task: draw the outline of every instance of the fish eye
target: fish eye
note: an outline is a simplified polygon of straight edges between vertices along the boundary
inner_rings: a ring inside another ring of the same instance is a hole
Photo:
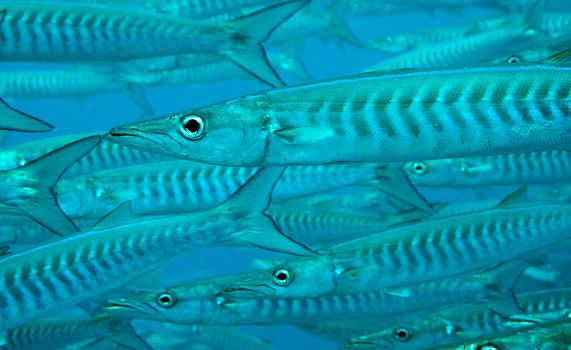
[[[205,128],[204,120],[199,116],[193,113],[182,116],[180,125],[181,133],[187,138],[191,140],[197,140],[201,138],[204,134]]]
[[[476,347],[476,350],[501,350],[501,348],[500,347],[496,345],[491,343],[486,343],[488,344],[478,345],[480,346]]]
[[[517,63],[521,62],[521,58],[520,58],[517,56],[512,56],[507,59],[507,63],[513,64],[517,64]]]
[[[424,163],[422,162],[414,162],[411,167],[414,174],[418,175],[422,175],[426,174],[428,170],[428,166]]]
[[[164,308],[168,308],[172,307],[175,303],[175,299],[173,295],[169,293],[165,292],[164,292],[157,295],[156,300],[157,304],[162,307]]]
[[[293,275],[290,271],[284,268],[282,268],[274,270],[272,274],[274,283],[281,286],[286,286],[290,284],[292,280]]]
[[[400,327],[394,330],[394,337],[399,341],[408,341],[411,337],[411,332],[406,328],[404,327]]]

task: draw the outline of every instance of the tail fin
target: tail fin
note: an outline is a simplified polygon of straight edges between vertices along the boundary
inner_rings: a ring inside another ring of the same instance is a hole
[[[28,178],[33,179],[39,179],[33,183],[33,196],[24,199],[15,204],[20,208],[26,212],[33,219],[42,225],[55,233],[63,236],[77,232],[77,228],[74,223],[70,220],[60,208],[52,191],[52,187],[58,182],[64,172],[73,164],[88,153],[101,142],[101,136],[92,136],[71,143],[53,151],[19,168],[5,172],[7,175],[19,173],[20,174],[25,173]]]
[[[261,45],[279,25],[288,19],[307,3],[305,1],[291,1],[272,6],[234,20],[230,23],[234,28],[231,39],[235,41],[235,48],[226,54],[230,60],[257,78],[266,83],[273,86],[283,86],[284,84],[270,64],[267,58],[265,50]]]
[[[235,235],[237,239],[250,245],[281,252],[298,255],[311,255],[313,251],[280,232],[271,218],[264,213],[271,201],[271,194],[275,185],[285,169],[284,167],[272,167],[261,169],[231,196],[220,208],[229,215],[241,221],[242,230]]]
[[[54,126],[27,114],[12,108],[6,102],[0,98],[0,130],[24,131],[27,132],[47,132],[53,130]]]

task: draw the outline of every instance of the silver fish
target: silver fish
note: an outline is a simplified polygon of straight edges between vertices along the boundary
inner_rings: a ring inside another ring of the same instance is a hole
[[[108,139],[129,144],[147,150],[214,164],[241,166],[321,164],[331,162],[399,162],[546,150],[564,149],[571,139],[568,116],[570,108],[571,69],[562,65],[535,64],[385,73],[373,73],[335,80],[277,89],[161,118],[112,129]]]

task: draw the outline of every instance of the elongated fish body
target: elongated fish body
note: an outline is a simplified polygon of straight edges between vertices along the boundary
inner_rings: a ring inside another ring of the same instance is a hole
[[[416,48],[421,45],[432,44],[439,42],[461,38],[466,34],[468,28],[464,27],[448,27],[444,28],[438,28],[424,31],[398,34],[387,36],[372,40],[367,43],[367,48],[390,53],[402,53]]]
[[[80,60],[117,60],[164,56],[194,52],[219,52],[230,49],[231,45],[229,38],[231,32],[223,26],[209,25],[143,11],[95,5],[51,2],[44,3],[19,1],[4,2],[2,6],[6,11],[0,26],[4,44],[0,49],[0,53],[3,60],[25,61],[23,60],[40,61],[74,62]],[[35,35],[37,28],[44,28],[40,33]]]
[[[214,164],[252,166],[287,164],[320,164],[330,162],[397,162],[561,149],[565,149],[571,137],[568,131],[570,107],[571,68],[539,64],[384,73],[371,73],[347,78],[273,90],[166,117],[112,129],[110,138],[152,151]]]
[[[35,2],[16,1],[4,3],[0,26],[0,34],[3,39],[0,55],[4,61],[40,61],[49,62],[112,61],[147,58],[196,53],[211,53],[226,57],[266,83],[276,86],[283,84],[269,65],[263,49],[260,45],[272,31],[302,6],[304,2],[288,2],[269,7],[244,17],[240,17],[228,22],[208,23],[124,7],[56,2],[39,3]]]
[[[226,292],[228,287],[243,279],[256,274],[255,272],[180,285],[163,290],[149,291],[123,298],[107,300],[102,307],[102,311],[116,317],[136,318],[184,324],[226,324],[230,325],[294,323],[301,324],[364,317],[384,317],[417,310],[427,310],[444,305],[455,305],[464,302],[495,302],[514,282],[514,277],[509,274],[515,270],[511,267],[508,269],[482,273],[480,275],[446,279],[416,285],[400,291],[378,290],[348,294],[336,294],[305,298],[267,298],[244,291],[239,294]],[[177,301],[174,305],[161,302],[160,297]]]
[[[255,294],[247,295],[248,291],[241,293],[221,294],[221,305],[223,309],[229,309],[242,317],[242,323],[261,324],[276,324],[287,323],[302,324],[349,319],[376,318],[386,318],[391,325],[402,314],[419,311],[425,312],[447,306],[460,305],[464,303],[492,303],[499,297],[493,287],[484,283],[460,278],[451,278],[414,285],[402,291],[376,290],[346,294],[334,294],[308,298],[265,298]],[[512,284],[511,276],[506,276],[509,280]]]
[[[421,162],[408,162],[403,168],[414,185],[424,187],[475,187],[504,185],[550,184],[560,182],[568,182],[571,178],[571,152],[557,151],[549,151],[509,154],[468,158],[460,158],[436,160]]]
[[[5,350],[25,349],[28,350],[37,350],[49,348],[62,348],[85,340],[105,338],[127,333],[130,333],[131,344],[136,344],[144,349],[150,348],[142,340],[138,339],[135,333],[125,320],[111,318],[104,316],[97,316],[89,318],[72,318],[42,321],[32,323],[6,331],[6,337]]]
[[[388,218],[379,214],[375,215],[371,215],[354,213],[341,210],[332,210],[304,209],[276,204],[269,207],[266,213],[271,216],[280,230],[295,240],[303,243],[307,245],[315,245],[322,246],[328,243],[337,242],[356,237],[378,232],[399,221],[393,217]]]
[[[69,168],[64,175],[68,176],[72,176],[89,173],[100,170],[121,167],[165,159],[165,157],[156,154],[145,152],[114,143],[103,140],[95,149]],[[74,134],[38,140],[0,149],[0,170],[7,170],[16,168],[25,165],[31,161],[40,157],[47,153],[74,141],[93,134]]]
[[[110,214],[92,230],[43,245],[0,261],[0,328],[4,329],[21,325],[41,315],[82,301],[118,286],[122,285],[178,255],[183,254],[193,247],[217,244],[237,244],[241,241],[255,241],[257,246],[270,247],[277,250],[308,254],[308,250],[276,232],[270,220],[262,214],[272,189],[284,169],[275,168],[259,172],[223,206],[198,214],[159,217],[148,220],[141,220],[128,212],[128,206],[123,205]],[[257,213],[249,212],[255,208]]]
[[[260,272],[258,276],[242,280],[233,288],[239,291],[245,289],[264,295],[288,297],[304,297],[335,293],[349,293],[384,288],[401,287],[465,273],[517,258],[555,245],[569,238],[569,228],[571,224],[571,206],[565,204],[524,207],[511,209],[496,209],[436,220],[429,220],[385,231],[372,235],[344,242],[323,251],[320,255],[277,264],[273,268]],[[283,271],[293,278],[286,283],[275,280],[274,271]]]
[[[485,305],[470,305],[437,312],[424,318],[413,318],[408,322],[395,325],[373,334],[355,338],[349,343],[357,347],[361,345],[369,345],[379,349],[385,349],[436,348],[448,345],[468,339],[486,336],[493,337],[495,333],[509,331],[515,328],[525,328],[538,322],[531,321],[537,312],[546,314],[547,320],[552,321],[564,320],[568,317],[570,289],[556,289],[523,294],[516,296],[522,309],[522,315],[516,315],[511,318],[507,315],[502,315]],[[407,337],[399,336],[398,331],[407,333]]]
[[[430,45],[425,45],[385,60],[366,69],[365,71],[388,70],[411,68],[431,68],[468,66],[488,63],[500,57],[529,47],[537,38],[537,31],[532,30],[521,24],[508,26],[471,35],[467,35]]]
[[[108,75],[99,72],[83,70],[53,71],[6,71],[0,73],[0,96],[16,98],[44,97],[57,96],[72,96],[83,95],[97,92],[123,89],[126,85]]]
[[[516,328],[511,331],[503,332],[497,335],[480,337],[480,339],[474,340],[465,340],[460,344],[452,345],[440,350],[471,350],[486,349],[487,346],[490,350],[497,349],[539,350],[553,350],[566,349],[569,344],[568,338],[571,333],[571,323],[567,320],[562,321],[556,321],[541,323],[523,328]]]
[[[55,188],[58,201],[66,213],[73,217],[99,217],[127,200],[132,201],[132,209],[136,214],[151,215],[198,211],[217,206],[225,200],[258,170],[250,167],[223,167],[185,161],[176,160],[167,162],[147,163],[129,167],[122,167],[64,179]],[[321,192],[357,184],[366,184],[376,182],[382,171],[382,165],[372,164],[309,166],[289,167],[279,181],[272,196],[275,201]]]

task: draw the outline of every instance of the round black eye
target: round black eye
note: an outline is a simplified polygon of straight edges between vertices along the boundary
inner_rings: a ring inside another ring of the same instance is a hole
[[[277,284],[281,286],[286,286],[290,284],[292,279],[292,275],[289,270],[282,268],[273,271],[272,276],[273,274],[273,281]]]
[[[402,341],[406,341],[410,339],[411,335],[410,331],[406,328],[402,327],[400,327],[394,330],[394,336],[397,340]]]
[[[511,64],[515,64],[521,62],[521,59],[520,58],[516,56],[511,56],[513,57],[508,58],[507,62]]]
[[[411,167],[413,172],[418,175],[424,175],[428,170],[428,168],[426,164],[421,162],[414,162]]]
[[[498,346],[494,344],[489,343],[487,344],[483,344],[478,346],[475,350],[500,350],[502,349]]]
[[[157,296],[156,301],[158,305],[164,308],[168,308],[172,307],[175,303],[175,301],[174,297],[170,293],[164,292],[165,293],[161,293]]]
[[[204,122],[202,118],[195,114],[189,114],[191,115],[184,116],[181,121],[181,131],[184,136],[189,139],[194,140],[199,139],[203,136],[205,128]]]

